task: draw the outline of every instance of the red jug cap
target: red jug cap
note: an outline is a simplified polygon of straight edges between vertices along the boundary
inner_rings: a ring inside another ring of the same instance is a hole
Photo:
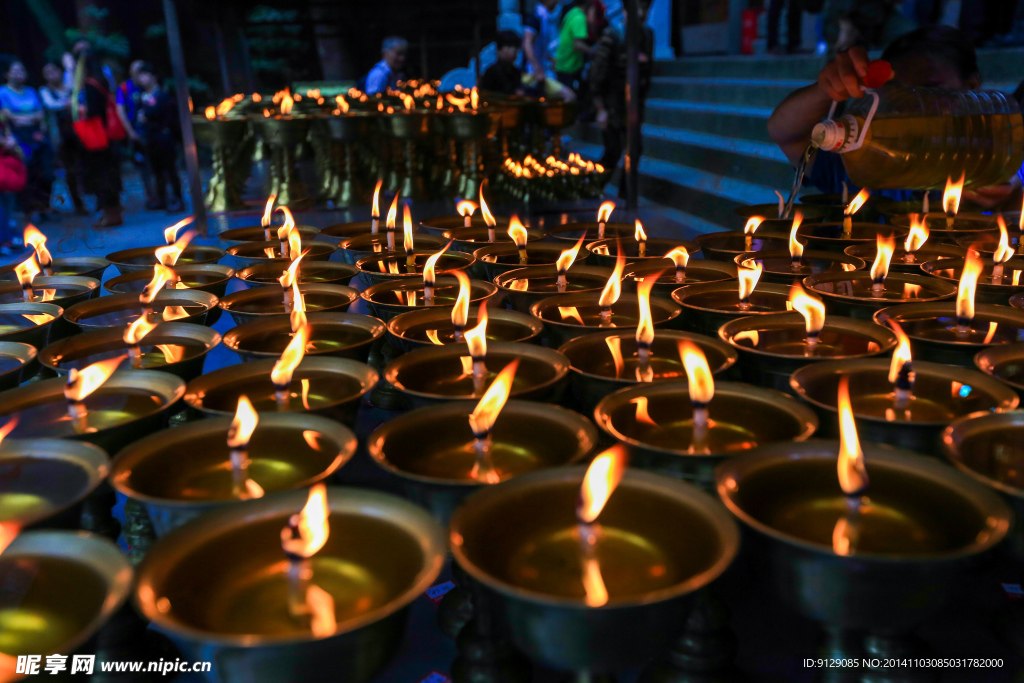
[[[874,60],[869,63],[866,76],[864,80],[865,86],[872,89],[881,87],[893,77],[894,73],[890,63],[884,60]]]

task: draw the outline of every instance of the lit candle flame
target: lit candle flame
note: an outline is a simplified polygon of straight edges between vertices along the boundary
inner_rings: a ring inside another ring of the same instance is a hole
[[[270,194],[266,203],[265,208],[261,221],[261,225],[264,227],[270,226],[275,202],[276,202],[277,194]],[[268,240],[269,238],[269,232],[268,234]]]
[[[630,400],[630,403],[635,405],[635,416],[634,418],[637,423],[653,426],[657,426],[657,423],[649,416],[648,397],[644,396],[639,396]]]
[[[605,343],[611,353],[615,370],[615,378],[621,377],[624,367],[624,361],[621,350],[621,337],[617,336],[606,336]],[[559,311],[563,310],[560,306]],[[562,319],[565,319],[564,314]],[[582,324],[582,319],[579,323]]]
[[[301,253],[298,257],[292,260],[288,268],[282,272],[282,275],[277,279],[283,289],[289,289],[297,281],[298,269],[306,253]]]
[[[874,283],[879,284],[884,282],[888,274],[891,261],[895,248],[895,236],[891,234],[885,237],[880,232],[876,238],[876,256],[870,271]]]
[[[292,282],[292,309],[290,313],[290,326],[293,333],[297,333],[301,329],[305,328],[307,324],[306,309],[304,301],[304,297],[299,288],[297,280]]]
[[[371,217],[375,219],[379,219],[380,215],[379,200],[381,188],[382,188],[383,180],[379,179],[375,186],[371,210]]]
[[[444,253],[448,250],[452,243],[450,240],[441,250],[435,253],[428,258],[424,266],[423,273],[423,278],[425,285],[432,286],[434,285],[436,280],[435,269],[438,261]]]
[[[149,322],[145,315],[139,317],[130,324],[126,326],[123,336],[123,341],[127,344],[133,346],[138,345],[147,334],[157,327],[157,325]]]
[[[239,396],[235,414],[230,425],[227,437],[227,447],[234,449],[247,448],[251,438],[258,424],[258,415],[249,399],[244,394]]]
[[[687,340],[681,340],[678,345],[680,355],[687,377],[691,403],[705,405],[711,402],[714,395],[714,380],[705,355],[697,345]]]
[[[165,243],[168,245],[173,245],[177,238],[177,234],[180,229],[194,222],[194,216],[189,216],[169,227],[164,230]]]
[[[454,274],[458,281],[459,285],[459,292],[455,303],[452,309],[451,318],[453,325],[457,332],[456,337],[460,336],[458,331],[465,328],[468,321],[469,310],[471,294],[471,285],[469,277],[463,271],[454,271]]]
[[[973,320],[975,313],[975,292],[978,280],[983,268],[979,253],[974,249],[968,249],[958,287],[956,302],[956,313],[959,323],[965,324]]]
[[[20,416],[14,413],[0,429],[0,443],[16,428],[20,420]],[[0,552],[2,552],[4,546],[0,543]]]
[[[169,267],[175,266],[181,254],[197,233],[192,230],[188,230],[177,238],[172,244],[156,248],[153,252],[160,264]]]
[[[870,196],[870,192],[866,189],[862,189],[849,203],[844,210],[844,216],[852,216],[861,208]]]
[[[838,393],[838,405],[840,436],[840,449],[838,457],[837,469],[839,482],[842,489],[847,495],[857,495],[863,492],[868,484],[868,478],[865,466],[863,453],[858,438],[856,425],[850,399],[849,388],[849,377],[844,375],[840,378]]]
[[[120,364],[128,355],[124,354],[114,358],[107,359],[91,364],[80,370],[73,368],[70,371],[63,391],[66,399],[71,402],[79,403],[98,390],[117,369]]]
[[[153,268],[154,272],[153,276],[149,283],[143,288],[139,298],[140,303],[147,306],[153,302],[160,290],[175,279],[174,271],[170,267],[160,264],[156,264]]]
[[[746,302],[752,294],[758,282],[763,270],[762,263],[755,261],[751,261],[753,267],[740,264],[737,269],[738,279],[739,298],[741,302]]]
[[[822,300],[810,294],[800,284],[794,284],[790,290],[789,301],[793,310],[797,311],[804,317],[806,331],[809,339],[815,339],[825,325],[825,307]]]
[[[653,342],[655,334],[650,303],[651,292],[657,280],[661,274],[661,270],[644,278],[637,286],[637,293],[639,310],[637,327],[635,337],[639,348],[645,348],[649,355],[649,347]]]
[[[34,251],[27,259],[15,267],[15,274],[26,295],[26,300],[30,300],[32,295],[32,286],[35,278],[41,271],[37,263]]]
[[[1000,233],[998,245],[993,255],[993,259],[996,264],[1002,264],[1009,260],[1014,255],[1014,251],[1009,245],[1009,240],[1007,228],[1005,221],[1002,215],[997,215],[997,221]]]
[[[496,221],[489,209],[488,205],[485,200],[483,192],[483,187],[482,184],[479,192],[480,210],[484,221],[488,228],[494,228],[496,225]]]
[[[289,92],[285,92],[280,102],[280,111],[282,115],[289,115],[292,111],[295,99],[291,95]]]
[[[283,550],[288,555],[306,559],[310,558],[323,548],[329,537],[329,511],[326,486],[319,482],[311,488],[305,505],[299,513],[290,517],[288,524],[281,532],[281,541]]]
[[[474,436],[482,438],[491,432],[498,416],[508,399],[519,363],[517,358],[501,370],[484,393],[469,417],[469,423]]]
[[[802,212],[795,210],[789,240],[789,247],[791,258],[796,264],[803,257],[804,248],[797,238],[797,234],[803,218]]]
[[[390,206],[386,218],[386,223],[388,250],[390,251],[394,251],[394,233],[396,229],[397,211],[399,198],[399,194],[396,193]]]
[[[212,120],[216,118],[216,110],[214,106],[207,106],[204,111],[205,118],[208,120]]]
[[[670,259],[677,270],[685,270],[688,264],[689,258],[690,256],[688,251],[684,246],[679,246],[674,248],[665,254],[665,258]]]
[[[471,358],[475,360],[484,358],[487,353],[487,339],[486,335],[488,320],[488,315],[485,301],[478,308],[477,324],[473,327],[465,330],[464,336]]]
[[[929,230],[921,215],[913,212],[910,216],[910,229],[904,244],[906,252],[913,253],[919,250],[926,242],[929,236]]]
[[[942,205],[944,211],[948,217],[955,216],[958,212],[960,202],[965,179],[965,173],[962,173],[958,181],[953,181],[952,177],[948,177],[945,189],[943,195]]]
[[[627,452],[624,446],[616,445],[596,456],[587,469],[580,491],[579,501],[576,511],[578,521],[589,524],[595,522],[622,478],[627,465]]]
[[[573,306],[574,307],[558,307],[559,315],[560,313],[561,320],[572,320],[581,325],[584,325],[584,321],[580,315],[577,308]]]
[[[409,205],[407,203],[403,205],[403,247],[407,256],[412,254],[414,250],[413,224]]]
[[[233,98],[225,98],[221,103],[217,105],[216,110],[216,114],[219,116],[224,116],[233,109],[237,101]]]
[[[308,324],[295,332],[279,359],[275,363],[271,371],[271,379],[275,387],[285,388],[290,385],[294,371],[303,359],[311,331]]]
[[[526,229],[521,222],[517,215],[513,214],[510,220],[510,224],[507,232],[509,236],[515,244],[520,253],[521,259],[521,263],[525,263],[526,248],[528,239],[528,234]]]
[[[459,215],[468,218],[472,216],[479,206],[476,203],[470,200],[460,200],[456,205],[456,210]]]
[[[608,223],[612,213],[616,207],[615,202],[609,200],[601,203],[597,213],[597,221],[600,223]]]
[[[569,269],[574,262],[583,243],[586,237],[585,232],[576,242],[573,247],[562,251],[556,261],[556,269],[558,273],[563,274]]]
[[[292,261],[296,260],[302,256],[302,246],[301,235],[299,231],[293,227],[293,229],[287,234],[288,256]]]
[[[890,383],[896,384],[905,365],[912,363],[911,347],[910,340],[900,325],[894,319],[888,319],[888,323],[892,329],[896,337],[898,342],[892,356],[888,379]]]
[[[34,247],[36,259],[42,270],[48,274],[52,263],[52,257],[46,246],[47,238],[41,231],[32,224],[28,224],[25,229],[23,235],[24,244]]]
[[[599,298],[599,305],[604,309],[610,309],[618,300],[621,294],[621,281],[623,274],[625,263],[625,256],[622,250],[618,248],[616,259],[616,263],[612,273],[606,283]]]
[[[639,248],[639,256],[642,258],[646,256],[646,246],[647,236],[639,219],[635,219],[635,229],[634,236]]]
[[[763,222],[765,218],[761,216],[751,216],[747,221],[743,229],[744,235],[753,235]]]

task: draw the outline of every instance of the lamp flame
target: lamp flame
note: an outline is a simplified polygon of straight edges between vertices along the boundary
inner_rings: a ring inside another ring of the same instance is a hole
[[[752,216],[747,221],[743,230],[744,234],[749,235],[753,235],[763,222],[765,218],[761,216]]]
[[[496,226],[496,222],[485,200],[483,192],[483,188],[482,184],[479,192],[480,206],[480,210],[485,223],[489,228],[493,228]]]
[[[997,265],[1007,262],[1014,254],[1014,250],[1009,245],[1009,240],[1007,228],[1005,221],[1002,215],[998,215],[997,218],[1000,234],[998,246],[993,255],[993,259]]]
[[[486,301],[479,306],[476,326],[465,330],[464,335],[465,340],[468,346],[469,353],[472,359],[479,359],[485,357],[487,353],[487,340],[486,335],[488,320]]]
[[[609,200],[601,203],[597,213],[597,221],[600,223],[607,223],[612,213],[616,207],[615,202]]]
[[[797,261],[802,258],[804,250],[803,245],[797,240],[797,233],[803,219],[802,211],[795,211],[789,238],[789,249],[792,261]]]
[[[840,379],[838,394],[838,409],[840,425],[840,447],[837,466],[838,476],[841,488],[848,495],[856,495],[862,492],[868,485],[868,478],[865,466],[863,453],[859,441],[849,394],[849,376],[844,376]]]
[[[16,428],[20,420],[20,416],[18,414],[14,414],[0,429],[0,443]],[[0,552],[2,552],[4,545],[0,542]]]
[[[276,192],[268,197],[263,215],[261,220],[261,224],[263,227],[267,227],[271,224],[273,209],[277,196]]]
[[[306,253],[302,253],[291,262],[289,266],[278,279],[278,281],[283,289],[291,288],[296,281],[297,276],[300,263],[301,263]]]
[[[855,197],[849,203],[844,210],[844,216],[851,216],[857,212],[864,204],[870,196],[870,192],[866,189],[861,189]]]
[[[173,245],[176,240],[178,231],[184,227],[191,224],[194,220],[194,216],[189,216],[169,227],[164,230],[165,243],[168,245]],[[26,242],[28,241],[26,236]]]
[[[945,189],[943,195],[942,206],[947,216],[955,216],[958,211],[965,179],[965,173],[962,173],[958,181],[954,182],[952,177],[948,177]]]
[[[277,362],[271,370],[271,379],[275,387],[287,387],[291,382],[294,371],[304,357],[311,331],[308,324],[296,331]]]
[[[599,305],[603,308],[607,309],[614,305],[618,300],[621,294],[621,281],[623,274],[625,263],[625,256],[621,248],[617,250],[616,263],[612,273],[603,289],[599,298]]]
[[[876,257],[870,271],[872,279],[876,283],[884,282],[888,274],[891,261],[895,248],[895,236],[891,234],[886,237],[879,233],[876,238]]]
[[[563,274],[572,266],[585,239],[585,232],[572,247],[562,251],[556,261],[556,269],[559,274]]]
[[[116,370],[120,364],[128,355],[124,354],[117,357],[96,362],[80,370],[72,368],[68,376],[64,389],[65,398],[72,402],[79,402],[83,401],[101,387]]]
[[[239,396],[235,413],[227,435],[227,444],[229,448],[246,448],[258,423],[258,415],[249,399],[244,394]]]
[[[165,266],[172,267],[176,264],[181,254],[195,236],[196,232],[192,230],[188,230],[179,237],[173,243],[166,246],[156,248],[154,252],[158,261]]]
[[[761,262],[753,261],[753,266],[749,267],[741,263],[737,269],[739,288],[739,298],[741,302],[747,300],[752,294],[758,282],[763,270]]]
[[[680,355],[688,381],[690,399],[692,403],[706,405],[712,400],[714,393],[714,381],[704,352],[695,344],[687,340],[681,340],[678,345]]]
[[[679,246],[674,248],[665,254],[665,258],[670,259],[673,263],[676,269],[686,269],[690,255],[688,251],[684,246]]]
[[[637,286],[637,293],[639,310],[638,323],[635,337],[639,347],[649,347],[653,342],[655,334],[650,303],[650,298],[653,287],[663,271],[659,271],[644,278]]]
[[[383,184],[383,180],[379,179],[375,186],[371,210],[371,217],[379,219],[380,213],[379,202],[380,192]]]
[[[894,320],[890,318],[888,322],[897,338],[898,343],[893,353],[888,378],[890,383],[895,384],[899,378],[899,376],[905,365],[912,362],[911,347],[910,340],[900,325]]]
[[[432,286],[436,280],[435,269],[438,261],[451,245],[453,241],[449,241],[442,249],[429,257],[424,265],[423,274],[424,284]]]
[[[595,522],[621,480],[626,468],[627,454],[625,447],[619,444],[601,453],[594,458],[587,470],[583,480],[576,512],[577,519],[583,523],[589,524]]]
[[[282,115],[289,115],[292,111],[294,104],[294,100],[290,93],[286,91],[280,101],[280,110]]]
[[[207,106],[204,111],[205,118],[208,120],[212,120],[216,118],[216,111],[215,107],[211,106]]]
[[[521,249],[526,247],[528,236],[527,231],[519,219],[517,215],[513,214],[510,221],[510,226],[507,232],[510,237],[517,247]]]
[[[294,334],[307,325],[306,309],[304,301],[304,297],[299,288],[297,280],[292,282],[292,310],[289,317],[290,321],[290,326],[293,333]]]
[[[397,210],[399,198],[399,194],[396,193],[390,206],[386,218],[386,228],[390,231],[394,231],[396,227],[397,214]]]
[[[138,345],[145,336],[154,329],[157,325],[149,322],[146,315],[142,315],[126,327],[123,337],[123,341],[127,344],[133,346]]]
[[[798,311],[804,318],[806,331],[809,336],[816,336],[824,326],[825,320],[825,307],[822,300],[810,294],[799,284],[794,284],[790,291],[789,301],[793,310]]]
[[[410,255],[414,250],[413,226],[410,207],[407,203],[403,205],[403,245],[405,253]]]
[[[46,246],[47,237],[34,225],[30,224],[26,226],[23,235],[23,240],[25,244],[30,245],[34,248],[36,258],[41,268],[45,271],[50,268],[52,261],[52,257]]]
[[[299,513],[290,517],[288,524],[281,532],[282,547],[285,553],[291,556],[308,559],[322,549],[329,537],[329,513],[326,486],[319,482],[311,488],[305,505]]]
[[[15,266],[15,273],[19,283],[24,288],[31,288],[35,278],[41,271],[37,263],[34,251],[25,261]]]
[[[469,417],[469,423],[474,435],[480,438],[489,433],[493,427],[500,412],[508,399],[519,363],[517,358],[500,371],[490,386],[486,390]]]
[[[170,282],[174,280],[175,276],[174,272],[170,267],[160,264],[155,264],[153,278],[147,284],[142,291],[139,298],[140,303],[147,305],[152,303],[159,292],[162,289]]]
[[[470,200],[462,200],[456,203],[456,210],[459,215],[465,217],[471,217],[478,207],[476,203]]]
[[[642,244],[647,241],[647,236],[639,219],[635,219],[635,226],[634,237],[637,242]]]
[[[471,285],[469,277],[463,271],[455,271],[454,274],[458,281],[459,285],[459,292],[451,314],[451,318],[453,325],[456,329],[464,328],[468,321],[468,317],[471,293]]]
[[[959,321],[968,321],[973,320],[975,313],[975,292],[978,280],[983,268],[979,253],[974,249],[968,249],[958,287],[956,302],[956,314]]]
[[[929,236],[929,230],[926,225],[920,214],[912,213],[910,216],[910,230],[905,241],[905,249],[909,254],[918,251],[925,243]]]

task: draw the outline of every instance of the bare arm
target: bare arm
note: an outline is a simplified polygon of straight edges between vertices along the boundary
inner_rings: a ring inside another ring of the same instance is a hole
[[[545,69],[536,55],[535,46],[536,34],[530,30],[524,31],[523,42],[523,50],[526,57],[529,62],[533,67],[534,73],[538,80],[543,80],[545,77]]]
[[[813,126],[826,116],[833,101],[843,101],[851,97],[858,98],[864,95],[862,80],[867,72],[868,59],[866,51],[856,46],[847,52],[841,53],[819,73],[818,82],[795,91],[788,96],[776,107],[768,121],[768,131],[771,138],[781,149],[794,166],[798,164],[809,143]]]
[[[122,104],[117,104],[116,107],[117,114],[130,139],[134,140],[138,140],[138,136],[128,119],[125,108]]]

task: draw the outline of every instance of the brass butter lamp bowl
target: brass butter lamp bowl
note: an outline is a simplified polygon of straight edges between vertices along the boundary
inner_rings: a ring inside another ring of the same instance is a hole
[[[1020,396],[1024,396],[1024,342],[992,347],[978,352],[974,358],[974,365],[982,372],[996,379],[1016,391]]]
[[[153,268],[159,261],[154,250],[165,245],[155,245],[118,251],[108,254],[106,258],[122,275],[133,272],[144,271],[152,274]],[[177,265],[215,263],[225,256],[225,251],[217,247],[192,244],[188,244],[183,250],[177,260]]]
[[[373,316],[343,312],[321,312],[308,314],[309,338],[305,352],[307,356],[334,356],[366,362],[372,345],[384,335],[385,329],[384,324]],[[291,340],[293,335],[289,318],[283,315],[266,317],[240,325],[227,331],[224,336],[224,344],[245,361],[280,357]]]
[[[172,269],[185,288],[199,290],[208,292],[218,297],[222,297],[226,293],[228,282],[237,275],[235,269],[229,266],[213,263],[176,266]],[[104,289],[111,294],[141,293],[145,287],[152,279],[153,275],[152,271],[137,271],[111,278],[104,283]]]
[[[358,274],[358,270],[351,264],[328,261],[304,261],[297,271],[295,277],[300,284],[309,283],[314,283],[338,285],[349,285],[352,278]],[[248,267],[238,272],[236,277],[244,283],[246,287],[270,286],[279,285],[279,279],[288,266],[286,264],[268,263]]]
[[[62,321],[64,311],[62,307],[52,304],[19,303],[0,304],[0,341],[25,343],[40,349],[46,346],[51,337],[51,331],[54,327],[56,322]]]
[[[451,310],[444,307],[431,307],[418,310],[411,310],[391,318],[387,323],[388,339],[393,345],[406,351],[439,345],[455,343],[455,328],[451,320]],[[487,338],[489,342],[538,342],[544,325],[538,320],[521,312],[500,308],[491,308],[488,312]],[[467,316],[466,329],[475,327],[478,321],[478,314],[474,311]]]
[[[35,376],[38,369],[38,353],[35,347],[25,343],[0,341],[0,391],[15,387]]]

